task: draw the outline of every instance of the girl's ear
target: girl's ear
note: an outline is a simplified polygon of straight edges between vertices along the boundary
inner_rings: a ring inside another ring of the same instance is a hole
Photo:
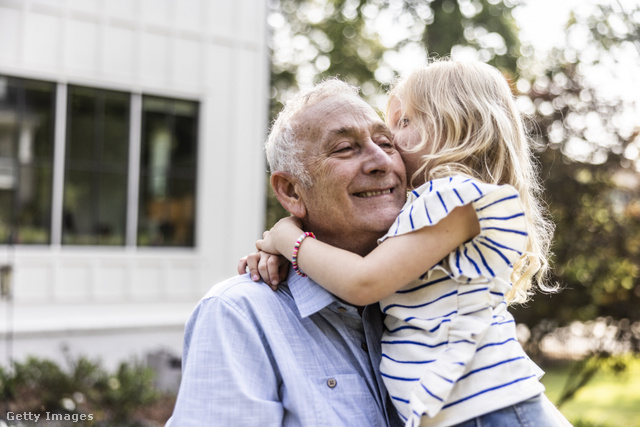
[[[278,171],[271,174],[270,182],[276,197],[280,203],[289,213],[298,218],[303,219],[306,217],[306,207],[303,200],[298,191],[299,185],[298,180],[294,179],[289,173]]]

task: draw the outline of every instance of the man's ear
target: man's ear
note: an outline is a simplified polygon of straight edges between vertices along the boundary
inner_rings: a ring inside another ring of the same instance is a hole
[[[282,206],[290,213],[294,216],[301,219],[305,218],[306,214],[306,207],[303,200],[298,191],[300,185],[297,179],[294,179],[289,173],[278,171],[271,174],[270,182],[276,197]]]

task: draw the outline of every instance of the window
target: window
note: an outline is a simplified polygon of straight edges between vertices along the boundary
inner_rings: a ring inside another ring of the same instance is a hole
[[[197,102],[73,85],[66,85],[0,75],[0,244],[33,244],[115,246],[193,247],[195,243],[195,217],[199,104]]]
[[[142,104],[142,127],[141,146],[138,233],[137,242],[139,246],[194,246],[194,239],[198,111],[198,103],[150,96],[144,96]]]
[[[67,138],[65,150],[65,165],[62,244],[89,245],[124,245],[126,232],[126,215],[129,139],[130,96],[125,93],[69,85],[67,127]]]
[[[51,219],[52,175],[54,132],[55,84],[51,83],[10,77],[0,76],[0,243],[45,244],[50,242]]]

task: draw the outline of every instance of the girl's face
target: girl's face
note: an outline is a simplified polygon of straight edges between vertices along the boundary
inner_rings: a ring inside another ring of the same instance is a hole
[[[413,174],[419,169],[423,162],[421,157],[428,152],[426,146],[421,150],[417,151],[411,150],[422,142],[422,138],[416,126],[412,123],[411,118],[403,114],[400,101],[394,97],[389,106],[389,115],[387,118],[388,125],[394,135],[394,140],[397,148],[400,153],[405,165],[407,177],[407,182],[409,185],[418,186],[424,183],[422,178],[412,181]]]

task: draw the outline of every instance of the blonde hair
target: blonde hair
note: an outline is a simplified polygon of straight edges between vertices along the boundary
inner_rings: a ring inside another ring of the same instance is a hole
[[[528,232],[528,241],[526,250],[514,264],[511,276],[512,288],[506,298],[509,303],[525,303],[529,297],[533,283],[540,289],[551,293],[556,287],[547,285],[544,281],[549,268],[548,258],[554,225],[546,218],[546,211],[541,201],[542,186],[539,179],[521,115],[516,106],[509,86],[505,78],[496,68],[482,62],[435,59],[427,66],[415,71],[395,85],[389,95],[389,106],[394,99],[400,102],[402,115],[408,117],[421,135],[421,144],[407,151],[426,151],[422,165],[412,177],[412,181],[421,176],[426,181],[454,174],[463,174],[487,183],[513,186],[518,191],[526,213]]]

